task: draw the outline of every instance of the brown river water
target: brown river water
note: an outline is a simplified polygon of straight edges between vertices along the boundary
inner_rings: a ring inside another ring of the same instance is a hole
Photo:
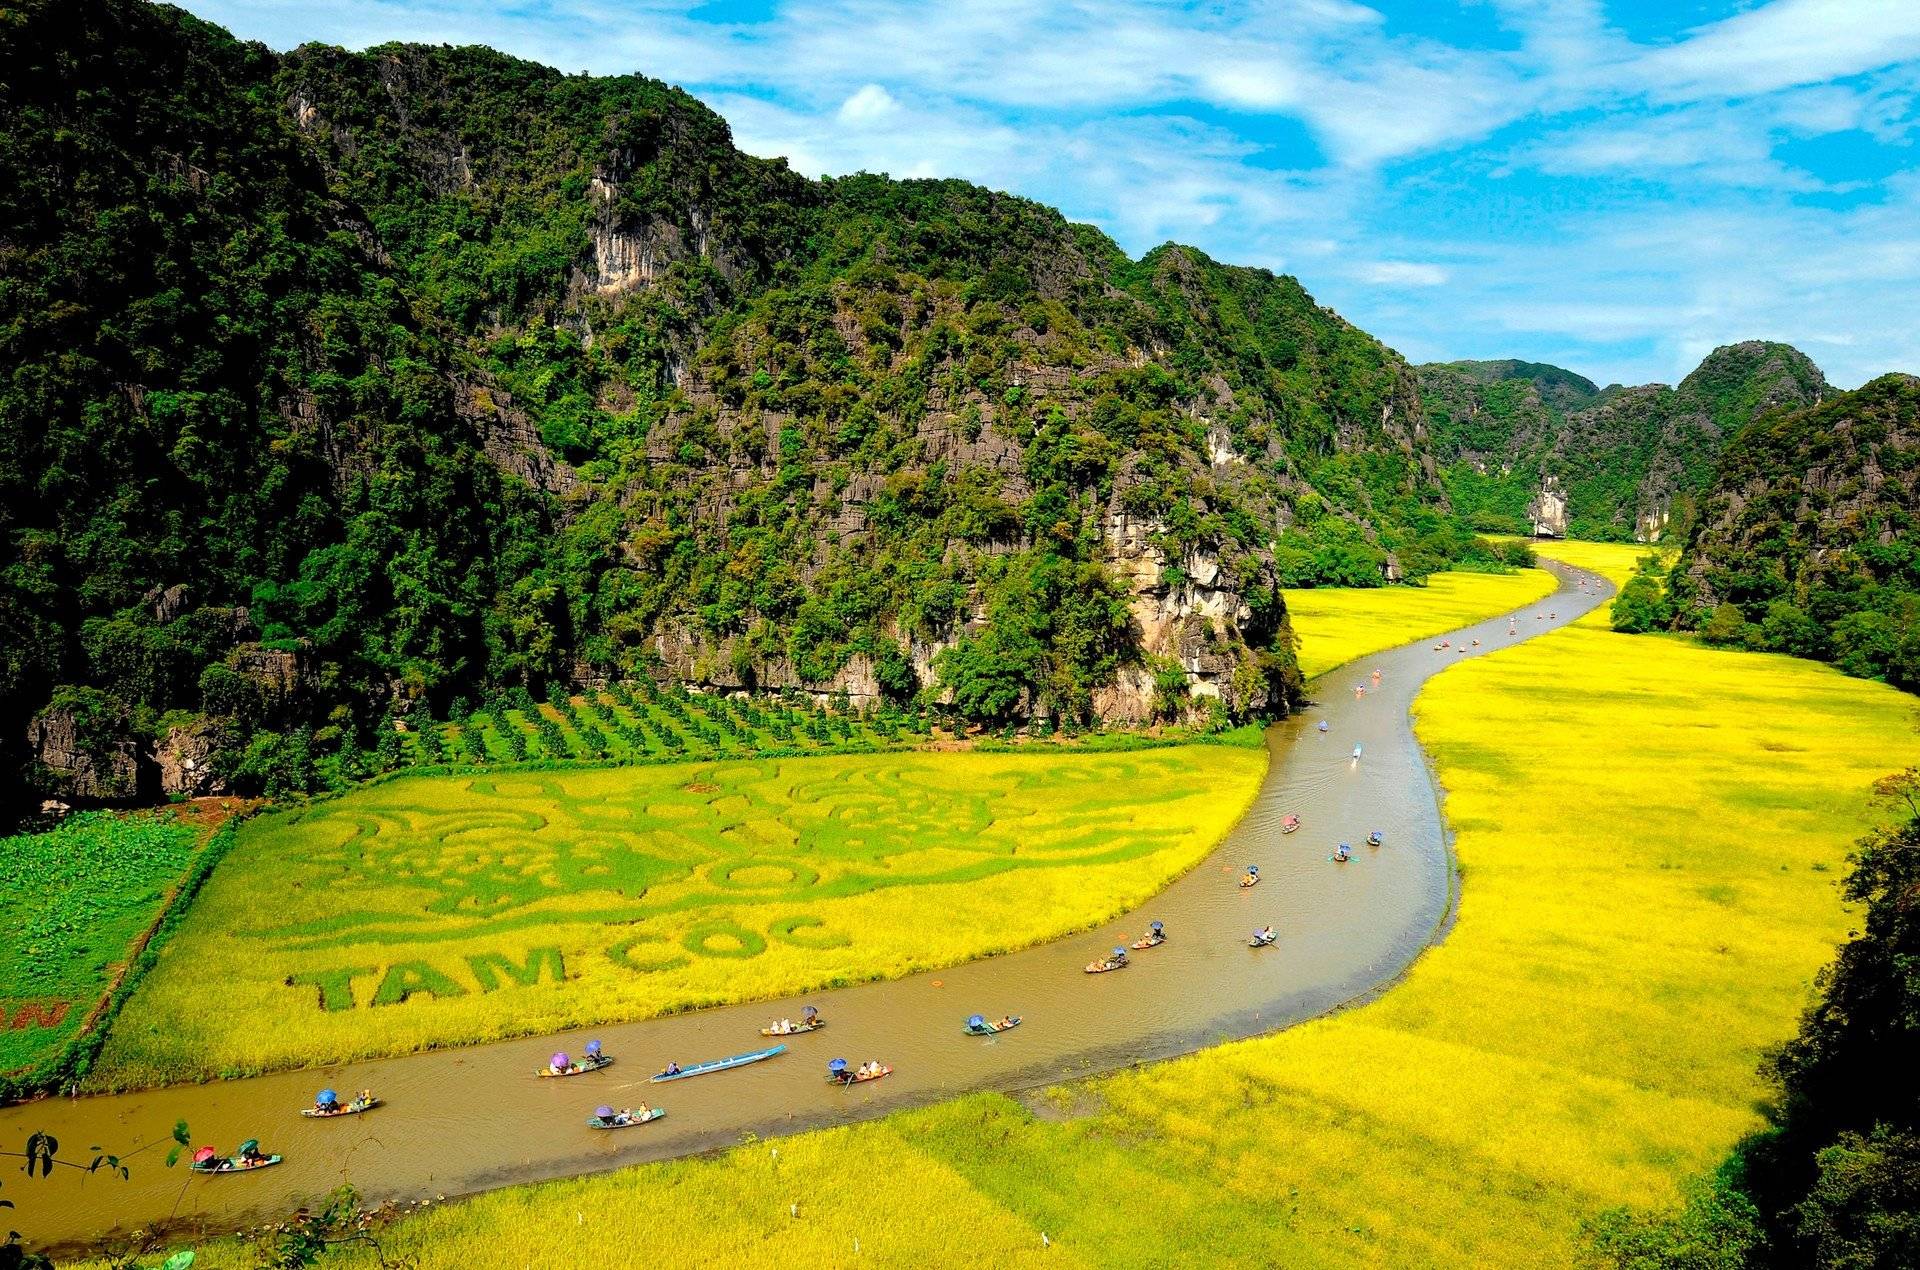
[[[1562,581],[1558,592],[1519,611],[1513,637],[1505,617],[1358,660],[1315,681],[1315,704],[1265,733],[1272,765],[1253,805],[1215,852],[1138,911],[1090,932],[943,971],[794,998],[577,1032],[189,1087],[39,1102],[0,1111],[0,1147],[15,1150],[34,1129],[54,1133],[69,1160],[95,1144],[121,1152],[161,1142],[130,1162],[131,1179],[61,1169],[49,1180],[9,1176],[4,1194],[19,1207],[7,1215],[37,1247],[74,1251],[156,1223],[210,1232],[278,1218],[348,1179],[371,1201],[449,1196],[705,1151],[741,1141],[858,1120],[972,1091],[1020,1089],[1099,1073],[1285,1027],[1385,989],[1446,929],[1455,898],[1454,872],[1431,772],[1410,728],[1410,706],[1425,680],[1441,669],[1566,624],[1610,593],[1592,574],[1550,564]],[[161,1166],[166,1138],[184,1118],[196,1143],[227,1149],[253,1135],[286,1162],[255,1174],[203,1177]],[[788,1053],[747,1067],[659,1085],[645,1080],[672,1058],[684,1065],[773,1045],[757,1029],[810,1003],[830,1022],[822,1031],[787,1039]],[[374,1090],[387,1104],[363,1116],[312,1122],[297,1115],[320,1087]],[[590,1034],[618,1061],[601,1071],[559,1081],[532,1075],[557,1048],[577,1055]],[[1089,977],[1082,966],[1142,933],[1157,918],[1170,938],[1122,971]],[[669,1112],[658,1122],[612,1133],[584,1125],[595,1104],[627,1105],[644,1100]],[[892,1064],[891,1077],[848,1090],[827,1084],[825,1063],[832,1057]],[[987,1039],[962,1034],[967,1016],[1023,1015],[1022,1027]],[[1270,923],[1280,936],[1273,948],[1249,949],[1249,934]],[[1342,866],[1328,858],[1339,841],[1351,842],[1355,860]],[[1247,890],[1236,884],[1248,864],[1258,864],[1263,881]],[[1443,637],[1457,646],[1480,638],[1471,655],[1434,649]],[[1298,833],[1279,832],[1286,813],[1302,817]],[[1373,829],[1385,834],[1381,848],[1364,845]]]

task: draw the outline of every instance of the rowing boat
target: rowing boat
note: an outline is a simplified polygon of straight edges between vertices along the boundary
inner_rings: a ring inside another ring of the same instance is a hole
[[[637,1126],[659,1119],[666,1114],[664,1108],[651,1108],[643,1115],[625,1118],[618,1116],[607,1118],[596,1116],[588,1118],[586,1122],[588,1127],[601,1130],[611,1130]]]
[[[1019,1016],[1013,1016],[1002,1023],[984,1023],[976,1024],[969,1020],[964,1029],[967,1034],[980,1036],[996,1034],[1018,1026],[1024,1020]]]
[[[745,1053],[689,1066],[670,1072],[664,1071],[651,1076],[650,1080],[655,1083],[692,1077],[758,1062],[785,1052],[786,1046],[782,1044],[767,1049]]]
[[[308,1107],[301,1110],[302,1115],[309,1118],[333,1118],[359,1114],[381,1105],[381,1100],[377,1098],[356,1099],[349,1103],[337,1105],[334,1109],[323,1111],[316,1107]]]
[[[538,1071],[537,1075],[543,1078],[558,1078],[578,1075],[594,1071],[609,1065],[615,1060],[609,1054],[596,1057],[588,1056],[564,1070],[556,1071],[549,1068]]]
[[[241,1164],[230,1158],[223,1158],[204,1163],[198,1161],[190,1163],[190,1171],[206,1175],[220,1175],[258,1170],[276,1165],[282,1161],[282,1156],[274,1154],[248,1164]]]
[[[779,1030],[773,1027],[762,1027],[759,1034],[769,1037],[796,1035],[802,1034],[823,1028],[826,1024],[824,1020],[816,1020],[811,1023],[796,1025],[784,1031]]]

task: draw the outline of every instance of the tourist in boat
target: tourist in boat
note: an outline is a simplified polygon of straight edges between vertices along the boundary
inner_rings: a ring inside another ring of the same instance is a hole
[[[1259,881],[1259,871],[1257,865],[1249,865],[1240,883],[1244,887],[1250,887]]]
[[[577,1070],[566,1053],[560,1052],[553,1055],[550,1060],[547,1070],[550,1075],[559,1076],[569,1074]]]
[[[783,1018],[772,1024],[771,1031],[776,1035],[786,1035],[793,1033],[794,1025],[790,1019]]]
[[[1276,936],[1271,925],[1267,925],[1254,933],[1254,941],[1261,944],[1270,944],[1275,941]]]
[[[681,1074],[681,1068],[677,1061],[670,1061],[662,1073],[662,1075],[669,1076],[676,1076]]]
[[[1015,1025],[1012,1015],[1005,1015],[998,1023],[994,1025],[996,1031],[1001,1031],[1009,1029]]]
[[[267,1157],[260,1151],[258,1139],[249,1139],[241,1145],[234,1161],[236,1167],[247,1168],[254,1167],[265,1161]]]
[[[1367,840],[1370,846],[1381,846],[1384,840],[1382,831],[1376,830],[1369,833]]]
[[[1334,858],[1338,861],[1344,862],[1350,859],[1351,853],[1349,844],[1342,842],[1337,847]]]

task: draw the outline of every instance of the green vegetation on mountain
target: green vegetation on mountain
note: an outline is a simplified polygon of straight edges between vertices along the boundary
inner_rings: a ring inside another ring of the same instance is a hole
[[[1669,580],[1673,624],[1698,631],[1711,642],[1829,660],[1850,674],[1883,679],[1913,691],[1920,685],[1920,378],[1891,374],[1808,409],[1769,417],[1744,430],[1726,450],[1697,526]]]
[[[1718,348],[1675,388],[1658,385],[1600,388],[1572,372],[1542,364],[1508,361],[1429,364],[1418,369],[1435,452],[1456,511],[1475,529],[1487,532],[1525,533],[1532,527],[1531,507],[1547,481],[1566,497],[1566,536],[1603,541],[1684,537],[1723,445],[1751,420],[1776,408],[1814,403],[1826,389],[1823,375],[1805,356],[1788,346],[1755,341]]]
[[[386,715],[560,681],[648,674],[730,689],[847,690],[860,700],[946,702],[979,722],[1283,710],[1299,688],[1281,587],[1417,577],[1474,548],[1448,509],[1424,440],[1414,374],[1397,355],[1315,303],[1293,279],[1221,265],[1173,244],[1131,261],[1110,240],[1039,205],[957,182],[806,178],[733,149],[725,122],[684,93],[640,76],[577,77],[473,47],[304,48],[280,56],[173,9],[127,0],[26,0],[0,24],[0,536],[0,766],[40,792],[108,799],[297,783],[318,758],[372,751]]]

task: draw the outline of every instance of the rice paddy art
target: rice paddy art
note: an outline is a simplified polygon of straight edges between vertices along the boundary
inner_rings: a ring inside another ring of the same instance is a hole
[[[660,766],[404,777],[249,824],[109,1040],[99,1084],[149,1083],[415,1049],[770,996],[943,965],[1051,938],[1137,904],[1201,858],[1251,799],[1265,767],[1263,750],[1215,745],[1100,754],[929,754],[730,760]]]

